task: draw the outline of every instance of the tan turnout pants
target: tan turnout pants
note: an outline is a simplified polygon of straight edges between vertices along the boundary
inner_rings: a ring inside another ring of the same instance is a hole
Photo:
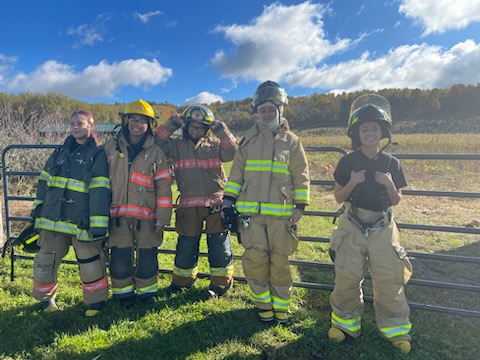
[[[368,267],[373,281],[374,307],[377,326],[384,337],[390,340],[410,339],[409,333],[411,326],[409,319],[410,310],[405,297],[404,286],[408,281],[412,273],[412,266],[399,242],[398,228],[393,220],[393,215],[391,211],[385,215],[386,226],[380,230],[370,231],[368,237],[355,225],[348,218],[350,204],[346,203],[344,213],[340,216],[338,228],[333,231],[330,241],[330,248],[333,253],[335,268],[335,287],[330,297],[332,312],[332,325],[354,337],[360,336],[361,316],[364,311],[364,305],[362,285]],[[358,217],[365,223],[374,223],[383,213],[358,208]]]
[[[264,310],[288,311],[288,306],[291,299],[291,289],[293,282],[289,262],[289,256],[293,254],[297,248],[298,240],[296,233],[296,227],[286,218],[279,218],[272,216],[256,215],[251,217],[248,228],[244,228],[240,220],[239,226],[241,237],[241,241],[245,251],[242,256],[243,271],[250,288],[250,298],[257,308]]]

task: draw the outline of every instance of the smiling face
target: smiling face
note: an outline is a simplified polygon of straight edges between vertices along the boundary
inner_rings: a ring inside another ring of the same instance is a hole
[[[70,123],[69,128],[70,132],[79,144],[84,144],[92,132],[94,125],[85,115],[78,113],[74,113],[70,119]]]
[[[207,130],[207,126],[206,125],[196,121],[190,121],[188,124],[188,133],[191,137],[193,139],[198,139],[206,134]]]
[[[379,143],[382,137],[382,127],[378,121],[366,121],[359,124],[359,136],[362,146],[367,146],[369,147],[378,146]]]
[[[140,140],[147,131],[150,118],[144,115],[138,114],[128,114],[128,128],[131,141],[135,143]]]
[[[259,115],[263,122],[267,124],[273,121],[277,116],[277,109],[275,106],[271,105],[264,105],[259,107],[258,112]]]

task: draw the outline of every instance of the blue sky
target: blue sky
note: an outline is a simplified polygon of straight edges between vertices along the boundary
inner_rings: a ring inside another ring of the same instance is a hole
[[[302,1],[220,0],[94,0],[17,0],[2,2],[0,50],[0,91],[8,93],[37,92],[56,92],[88,102],[128,102],[138,98],[181,105],[186,103],[242,100],[251,96],[260,82],[273,79],[284,86],[290,96],[384,88],[446,88],[458,83],[477,85],[480,81],[480,0],[362,0]]]

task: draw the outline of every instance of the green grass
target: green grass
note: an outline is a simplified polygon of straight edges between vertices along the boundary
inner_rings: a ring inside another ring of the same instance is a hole
[[[367,303],[361,337],[355,340],[351,339],[340,345],[331,343],[325,336],[329,326],[329,291],[294,288],[291,319],[287,325],[265,325],[259,322],[253,307],[248,301],[246,286],[239,280],[227,295],[219,299],[209,299],[206,295],[208,279],[198,279],[193,289],[167,299],[160,290],[159,302],[150,307],[139,303],[132,309],[123,309],[114,301],[109,301],[103,313],[92,319],[85,319],[78,270],[75,265],[61,264],[57,302],[62,311],[54,314],[43,314],[35,300],[30,295],[32,284],[32,260],[16,260],[16,278],[12,283],[9,279],[9,258],[3,258],[0,265],[0,359],[7,359],[187,359],[437,359],[474,359],[473,351],[477,346],[480,321],[454,316],[415,310],[411,312],[413,349],[409,355],[402,355],[381,337],[376,330],[373,307]],[[434,299],[443,299],[450,306],[468,306],[479,309],[478,296],[452,297],[451,291],[408,286],[407,298],[416,302],[434,303]],[[333,271],[293,267],[295,280],[333,284]],[[326,244],[301,242],[296,259],[328,261]],[[161,254],[159,258],[162,268],[172,268],[173,255]],[[174,248],[175,241],[174,233],[168,233],[163,248]],[[162,289],[169,285],[170,274],[159,274],[159,284]],[[437,265],[437,272],[463,271]],[[207,271],[206,258],[200,257],[200,271]],[[242,276],[240,260],[235,262],[236,275]],[[367,280],[365,286],[366,295],[370,295],[370,285]],[[234,242],[235,253],[239,255],[239,245]],[[470,281],[477,277],[471,273]],[[74,258],[70,252],[67,258]]]

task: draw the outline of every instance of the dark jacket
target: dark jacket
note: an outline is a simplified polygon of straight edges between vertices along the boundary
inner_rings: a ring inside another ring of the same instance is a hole
[[[109,209],[111,198],[110,183],[108,177],[108,167],[106,155],[102,148],[97,146],[92,138],[88,138],[84,145],[78,145],[73,136],[69,136],[63,145],[56,149],[49,158],[40,175],[37,191],[37,195],[33,207],[32,215],[35,219],[35,228],[68,234],[74,236],[79,240],[89,241],[94,238],[108,235],[109,215]]]

